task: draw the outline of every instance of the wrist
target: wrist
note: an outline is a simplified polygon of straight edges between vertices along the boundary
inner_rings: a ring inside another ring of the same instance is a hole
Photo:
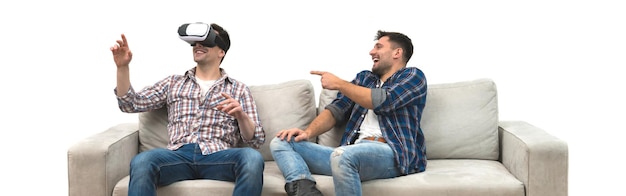
[[[349,88],[352,83],[348,82],[349,81],[342,80],[337,87],[337,90],[341,91],[339,92],[344,92],[345,90]]]
[[[239,113],[235,113],[234,116],[238,121],[241,121],[248,120],[248,117],[245,112],[237,112]]]
[[[313,137],[312,131],[308,129],[303,131],[304,133],[304,135],[305,133],[308,139],[309,137],[309,139]]]
[[[120,72],[127,72],[129,71],[129,67],[127,63],[126,65],[123,65],[117,66],[117,71]]]

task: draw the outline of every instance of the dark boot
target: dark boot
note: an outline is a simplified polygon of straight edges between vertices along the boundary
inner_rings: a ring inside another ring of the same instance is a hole
[[[302,180],[297,180],[290,183],[285,184],[285,191],[287,192],[288,196],[323,196],[323,195],[316,187],[316,182],[310,180],[304,179],[300,179]]]

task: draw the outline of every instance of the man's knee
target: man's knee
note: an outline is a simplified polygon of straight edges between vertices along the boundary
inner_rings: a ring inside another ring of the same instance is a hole
[[[243,148],[242,152],[241,150],[242,156],[242,158],[247,161],[256,162],[263,162],[264,160],[263,156],[262,155],[259,151],[252,148]]]
[[[331,154],[331,158],[338,158],[342,156],[344,154],[345,150],[344,148],[340,147],[336,148],[335,148]]]
[[[350,164],[351,154],[350,152],[347,152],[345,148],[341,147],[336,147],[331,154],[330,161],[331,159],[331,167],[338,167],[343,164]]]
[[[245,150],[241,150],[240,158],[239,167],[240,172],[245,173],[256,175],[262,175],[262,174],[264,170],[264,159],[260,152],[254,149],[250,148],[242,148]]]
[[[160,150],[161,152],[161,149],[153,149],[151,150],[145,151],[138,154],[133,157],[130,163],[131,168],[138,166],[139,167],[146,167],[146,165],[151,165],[154,161],[156,156],[157,158]]]
[[[271,141],[270,145],[270,149],[271,151],[278,150],[284,150],[285,147],[288,146],[288,142],[286,140],[282,140],[282,139],[278,137],[274,137]]]

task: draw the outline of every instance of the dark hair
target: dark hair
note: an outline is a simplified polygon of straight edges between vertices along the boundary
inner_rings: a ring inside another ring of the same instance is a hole
[[[211,26],[212,29],[218,32],[218,36],[224,43],[225,47],[223,48],[222,48],[225,52],[225,53],[229,50],[231,42],[230,43],[230,38],[228,32],[222,27],[214,23],[212,23]],[[220,60],[223,61],[223,58]]]
[[[407,36],[401,33],[395,32],[388,32],[380,30],[377,33],[376,40],[378,40],[383,37],[387,36],[392,44],[396,44],[391,46],[397,48],[399,44],[399,46],[403,51],[403,57],[404,63],[408,62],[412,56],[413,52],[413,45],[411,39]]]

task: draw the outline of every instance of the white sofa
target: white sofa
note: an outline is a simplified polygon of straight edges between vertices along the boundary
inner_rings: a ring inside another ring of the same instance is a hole
[[[495,195],[510,196],[564,196],[568,194],[568,147],[566,142],[549,134],[543,130],[523,121],[499,121],[496,84],[490,78],[443,84],[429,84],[427,102],[421,123],[426,139],[428,164],[425,172],[395,178],[368,181],[363,183],[363,195],[388,195],[392,196],[409,195],[444,195],[453,196],[460,195],[483,196]],[[163,109],[140,114],[138,123],[122,123],[80,141],[68,149],[69,196],[116,196],[127,195],[129,162],[138,152],[155,147],[165,147],[167,138],[166,127],[166,111]],[[259,115],[267,136],[265,144],[259,149],[265,159],[263,195],[286,195],[284,188],[284,179],[273,160],[269,150],[270,139],[281,129],[296,127],[305,128],[325,105],[331,102],[337,92],[324,89],[316,99],[313,86],[309,80],[291,80],[283,83],[249,86],[259,109]],[[231,195],[235,183],[210,180],[188,180],[158,188],[158,195],[182,196]],[[332,130],[318,137],[315,142],[325,145],[337,146],[341,137],[342,126],[337,126]],[[325,195],[335,195],[331,176],[315,175],[318,187]]]

